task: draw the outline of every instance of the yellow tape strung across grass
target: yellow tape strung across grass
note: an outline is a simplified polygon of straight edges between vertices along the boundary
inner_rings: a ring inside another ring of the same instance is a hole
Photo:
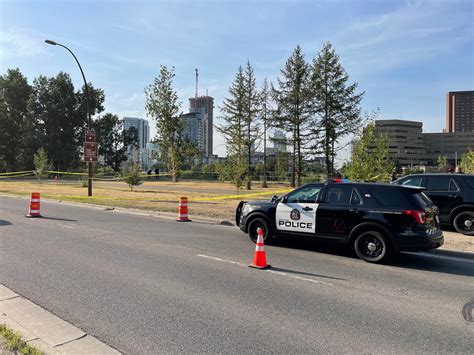
[[[15,175],[12,175],[0,176],[0,179],[6,179],[11,178],[24,177],[32,175],[34,175],[34,173],[32,172],[28,173],[24,173]]]
[[[137,201],[151,202],[156,201],[172,201],[174,198],[129,198],[123,197],[101,196],[91,196],[93,197],[78,195],[74,195],[70,196],[66,195],[52,196],[45,196],[43,197],[49,197],[59,199],[65,199],[88,200],[96,200],[100,199],[107,200]],[[292,189],[286,189],[284,190],[278,190],[247,194],[231,195],[227,195],[204,198],[196,198],[190,197],[189,199],[192,203],[192,201],[199,202],[230,199],[245,199],[248,197],[254,197],[258,196],[279,194],[287,192],[292,191]],[[176,198],[176,202],[178,202],[178,198]]]
[[[0,176],[14,175],[18,175],[27,173],[31,173],[30,174],[34,172],[33,170],[29,171],[24,171],[14,172],[0,173]]]
[[[190,197],[191,202],[192,201],[211,201],[215,200],[236,199],[244,199],[249,197],[253,197],[267,195],[272,195],[284,193],[291,191],[293,190],[291,189],[283,189],[285,190],[268,191],[256,193],[245,194],[227,195],[211,197],[203,198],[194,198]]]

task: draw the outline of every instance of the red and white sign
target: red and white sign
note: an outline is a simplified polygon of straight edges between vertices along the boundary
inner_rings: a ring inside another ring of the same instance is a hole
[[[84,142],[84,153],[83,160],[87,162],[97,162],[98,158],[98,144],[94,142]]]
[[[89,142],[91,143],[96,141],[96,136],[95,131],[91,130],[86,130],[85,133],[85,142]]]

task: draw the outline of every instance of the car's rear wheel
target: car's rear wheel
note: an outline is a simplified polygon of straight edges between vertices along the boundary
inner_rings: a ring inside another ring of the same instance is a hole
[[[392,246],[386,237],[377,231],[366,231],[357,236],[354,242],[354,249],[358,257],[363,260],[368,262],[375,263],[382,263],[388,260],[392,254],[393,250]]]
[[[268,223],[265,219],[261,218],[256,218],[252,220],[251,220],[248,227],[248,234],[251,240],[255,243],[257,242],[258,233],[258,229],[261,228],[263,232],[263,236],[264,242],[268,244],[273,238],[272,237],[272,232],[270,227]]]
[[[455,229],[457,232],[462,233],[469,236],[474,236],[474,212],[472,211],[463,211],[456,215],[456,216],[453,221],[453,225]]]

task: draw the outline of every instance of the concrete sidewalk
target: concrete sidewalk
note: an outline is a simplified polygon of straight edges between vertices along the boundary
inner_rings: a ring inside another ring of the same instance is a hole
[[[4,324],[11,329],[21,334],[24,340],[33,346],[48,354],[120,354],[119,352],[84,332],[80,329],[54,315],[48,311],[28,300],[20,296],[8,288],[0,284],[0,324]]]

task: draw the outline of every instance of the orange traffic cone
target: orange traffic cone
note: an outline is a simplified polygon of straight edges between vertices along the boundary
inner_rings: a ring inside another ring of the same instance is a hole
[[[178,222],[191,222],[191,221],[188,217],[188,198],[184,196],[183,196],[181,197],[180,197],[178,209]]]
[[[38,192],[31,193],[29,211],[28,215],[25,216],[29,218],[38,217],[42,217],[40,213],[40,193]]]
[[[259,227],[257,231],[258,234],[255,252],[252,264],[248,266],[250,267],[260,269],[266,269],[271,267],[266,261],[266,254],[264,248],[263,234],[263,230]]]

